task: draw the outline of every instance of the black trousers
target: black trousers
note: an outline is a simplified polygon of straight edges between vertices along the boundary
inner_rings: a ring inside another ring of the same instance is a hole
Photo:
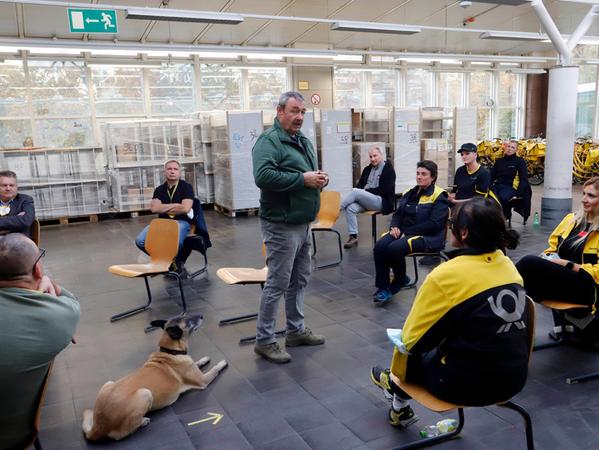
[[[422,237],[412,239],[411,243],[412,249],[408,244],[409,237],[403,235],[397,239],[393,238],[390,234],[386,234],[376,242],[374,249],[375,273],[376,271],[375,286],[379,289],[388,289],[405,285],[406,279],[406,269],[405,256],[410,253],[417,252],[423,252],[427,250],[426,246]],[[390,269],[393,269],[394,279],[392,284],[390,280]]]
[[[591,275],[582,270],[576,272],[538,256],[529,255],[522,258],[515,266],[523,278],[525,291],[536,303],[545,300],[555,300],[586,305],[592,305],[595,300],[595,291],[596,285]]]
[[[502,185],[493,185],[493,191],[499,200],[501,204],[505,219],[511,218],[511,208],[510,199],[515,196],[516,190],[512,186]]]

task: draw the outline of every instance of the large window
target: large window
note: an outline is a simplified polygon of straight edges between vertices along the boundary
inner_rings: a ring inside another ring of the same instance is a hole
[[[439,85],[438,89],[439,95],[439,106],[446,108],[452,108],[462,106],[462,95],[463,73],[453,73],[441,72],[439,75]]]
[[[32,137],[31,122],[29,119],[29,110],[27,104],[27,92],[24,68],[21,61],[17,64],[11,65],[0,65],[0,148],[13,148],[33,145],[25,139]]]
[[[94,91],[96,115],[99,117],[120,116],[141,116],[145,115],[144,105],[143,82],[143,69],[139,68],[113,67],[92,67],[92,76]]]
[[[339,69],[334,71],[334,107],[339,109],[348,108],[361,108],[366,106],[365,101],[365,86],[366,82],[365,77],[365,72],[359,71]]]
[[[283,92],[287,91],[287,70],[284,68],[269,68],[267,69],[248,69],[249,99],[249,108],[253,110],[256,109],[274,109],[277,103],[279,97]]]
[[[406,96],[406,105],[410,107],[419,107],[434,106],[432,103],[432,80],[433,82],[432,72],[422,69],[408,69],[406,75],[406,85],[407,89]]]
[[[195,111],[194,84],[193,65],[189,64],[169,64],[168,66],[158,69],[148,69],[151,109],[152,115],[163,115],[174,116],[187,114]]]
[[[66,147],[90,145],[94,142],[91,129],[91,121],[89,95],[87,87],[86,72],[83,63],[70,61],[29,61],[29,67],[30,87],[34,120],[34,135],[33,140],[35,146]]]
[[[593,133],[597,98],[596,88],[597,74],[597,66],[585,65],[580,67],[578,81],[577,107],[576,120],[576,136],[581,137],[592,137]]]
[[[230,69],[218,64],[202,64],[200,67],[200,84],[202,104],[201,105],[201,110],[226,110],[241,109],[241,71],[238,69]]]
[[[518,75],[504,72],[499,72],[499,78],[497,100],[497,137],[504,139],[515,137],[517,133],[516,124],[518,101]]]
[[[379,70],[366,73],[370,75],[371,89],[371,104],[368,106],[377,107],[393,107],[396,103],[397,72],[394,70]]]
[[[469,97],[470,107],[477,107],[477,138],[480,140],[492,138],[491,133],[491,115],[493,102],[491,97],[492,75],[491,71],[475,71],[470,74]]]

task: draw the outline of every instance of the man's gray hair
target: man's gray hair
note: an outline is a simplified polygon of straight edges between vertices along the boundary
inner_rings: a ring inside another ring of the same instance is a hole
[[[379,145],[374,145],[369,149],[376,149],[379,153],[380,155],[384,157],[385,156],[385,152],[383,147]]]
[[[305,104],[305,100],[303,96],[299,92],[293,91],[289,91],[284,93],[279,97],[278,106],[282,108],[283,108],[287,105],[286,104],[290,98],[293,98]]]

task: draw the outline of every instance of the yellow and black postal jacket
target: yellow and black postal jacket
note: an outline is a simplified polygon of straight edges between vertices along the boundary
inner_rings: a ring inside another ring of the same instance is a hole
[[[522,278],[509,258],[500,251],[477,254],[473,249],[454,252],[457,256],[439,266],[430,273],[418,292],[402,331],[402,339],[409,354],[400,353],[395,347],[391,367],[391,372],[401,379],[422,384],[435,395],[445,400],[473,406],[489,404],[508,399],[523,388],[526,380],[528,363],[527,330],[529,320],[526,310],[526,301]],[[414,374],[418,378],[424,372],[426,380],[414,378]],[[432,381],[427,385],[429,377]]]

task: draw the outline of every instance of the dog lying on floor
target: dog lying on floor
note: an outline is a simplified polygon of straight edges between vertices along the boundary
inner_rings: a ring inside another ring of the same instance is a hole
[[[149,411],[160,409],[174,403],[182,393],[192,389],[204,390],[228,364],[223,359],[204,374],[199,368],[209,363],[210,357],[204,357],[195,362],[187,353],[189,335],[201,325],[203,316],[188,316],[162,320],[151,321],[151,325],[164,330],[159,342],[160,350],[150,354],[148,361],[139,370],[116,381],[107,381],[99,391],[93,410],[84,410],[82,428],[86,438],[92,440],[108,437],[117,440],[124,438],[138,429],[149,424],[150,419],[144,415]]]

